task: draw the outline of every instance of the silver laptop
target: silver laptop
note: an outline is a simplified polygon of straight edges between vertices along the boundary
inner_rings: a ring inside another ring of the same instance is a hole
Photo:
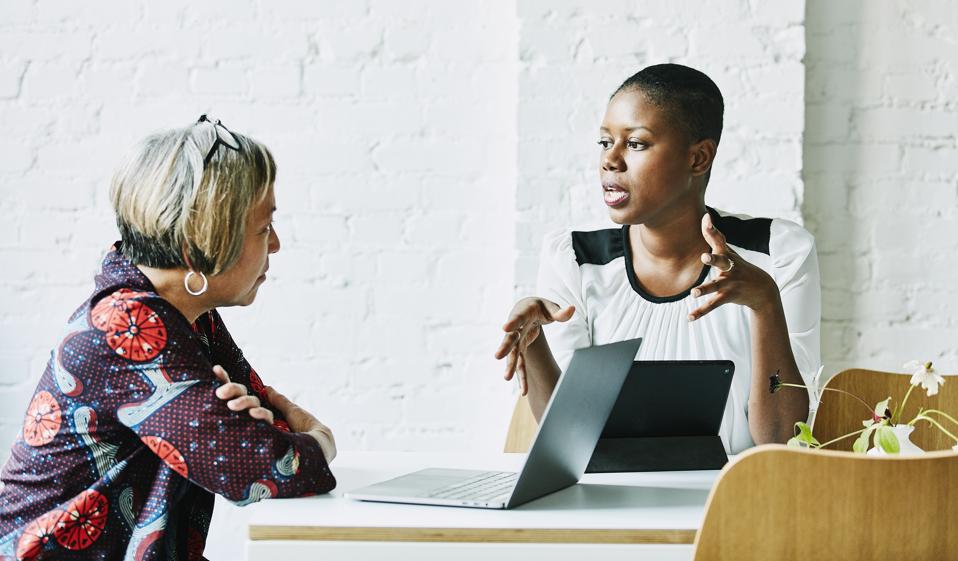
[[[520,473],[453,469],[426,469],[344,493],[345,497],[367,501],[455,506],[496,509],[508,509],[575,484],[582,476],[605,424],[639,349],[641,338],[576,350],[569,366],[560,377],[541,421],[539,430]]]

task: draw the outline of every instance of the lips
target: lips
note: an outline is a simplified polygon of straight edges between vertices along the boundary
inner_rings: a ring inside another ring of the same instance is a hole
[[[629,191],[614,183],[603,183],[603,195],[605,203],[610,207],[618,207],[624,205],[630,197]]]

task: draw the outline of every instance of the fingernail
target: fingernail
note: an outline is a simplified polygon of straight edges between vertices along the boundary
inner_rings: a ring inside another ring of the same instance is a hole
[[[693,322],[695,320],[695,316],[691,314],[688,317],[688,321],[691,322]]]
[[[692,296],[695,297],[699,297],[701,293],[699,289],[696,288],[691,291]]]

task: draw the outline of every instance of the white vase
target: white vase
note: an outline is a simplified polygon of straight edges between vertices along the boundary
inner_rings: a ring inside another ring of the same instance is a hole
[[[910,440],[910,435],[914,430],[915,426],[904,424],[900,424],[891,427],[898,440],[900,450],[897,455],[902,456],[912,456],[924,454],[925,452]],[[876,446],[867,451],[867,455],[878,456],[886,456],[892,454],[887,454],[884,450]]]

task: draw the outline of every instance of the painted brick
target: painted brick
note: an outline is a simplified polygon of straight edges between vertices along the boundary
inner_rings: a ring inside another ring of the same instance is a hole
[[[96,35],[93,47],[93,55],[100,60],[136,60],[145,57],[181,57],[190,61],[199,56],[201,41],[209,32],[205,30],[183,31],[176,29],[132,29],[127,26],[114,29],[104,30]]]
[[[361,20],[366,16],[369,9],[368,2],[361,0],[350,1],[330,0],[319,0],[308,2],[260,2],[261,13],[269,19],[280,21],[286,24],[292,23],[297,24],[310,20],[355,21]]]
[[[201,50],[202,57],[209,61],[232,60],[254,58],[263,58],[271,61],[288,63],[306,56],[309,48],[308,37],[306,33],[288,29],[281,33],[272,33],[264,30],[259,25],[244,29],[237,29],[227,34],[222,33],[206,34],[203,39]]]
[[[421,57],[430,49],[430,36],[419,32],[415,28],[391,27],[384,32],[384,50],[388,60],[395,62],[411,62]]]
[[[955,151],[953,146],[944,145],[937,147],[906,146],[903,150],[902,171],[913,176],[943,179],[951,178],[958,174],[958,161],[955,157]]]
[[[349,230],[347,224],[347,218],[343,216],[323,216],[311,215],[307,216],[295,215],[291,217],[291,224],[289,236],[291,243],[323,243],[327,244],[345,241],[349,236]]]
[[[5,141],[0,144],[0,152],[3,156],[0,160],[0,172],[22,172],[28,169],[33,165],[35,156],[32,147]]]
[[[333,60],[342,63],[358,62],[367,60],[377,54],[382,49],[382,26],[365,26],[357,28],[350,28],[338,26],[326,29],[316,34],[315,39],[321,52],[329,53]]]
[[[55,62],[37,62],[29,64],[22,79],[21,94],[36,100],[50,100],[72,96],[78,83],[79,66],[75,63]]]
[[[359,69],[352,65],[348,66],[335,67],[327,65],[320,66],[316,65],[307,65],[304,69],[304,93],[325,96],[351,96],[359,94],[360,74]]]
[[[90,32],[68,31],[57,32],[44,30],[37,32],[15,31],[3,31],[0,35],[0,52],[4,53],[5,58],[14,58],[24,61],[51,61],[55,59],[68,60],[75,62],[90,57],[93,36]]]
[[[161,97],[175,95],[187,90],[189,85],[189,68],[183,63],[160,62],[148,61],[139,66],[136,78],[136,90],[139,96],[146,97]],[[89,84],[96,86],[103,87],[109,78],[104,79],[100,75],[87,80]],[[108,89],[118,93],[127,92],[128,81],[125,87],[118,84]],[[117,65],[109,65],[109,69],[115,69]],[[119,76],[115,78],[128,80],[129,78]]]
[[[251,81],[250,94],[256,98],[265,100],[278,99],[295,99],[301,94],[302,86],[302,68],[297,64],[272,64],[256,67],[251,74]]]
[[[18,97],[20,93],[22,80],[26,69],[26,63],[20,62],[7,62],[0,65],[0,99],[12,99]]]
[[[360,77],[361,91],[364,99],[382,99],[391,100],[402,99],[417,100],[418,81],[415,72],[415,67],[411,65],[403,65],[391,64],[387,66],[377,66],[369,65],[364,67]]]
[[[220,66],[216,67],[203,67],[194,69],[191,74],[191,91],[198,94],[209,94],[229,96],[240,96],[245,94],[248,88],[249,82],[248,72],[242,66]]]

